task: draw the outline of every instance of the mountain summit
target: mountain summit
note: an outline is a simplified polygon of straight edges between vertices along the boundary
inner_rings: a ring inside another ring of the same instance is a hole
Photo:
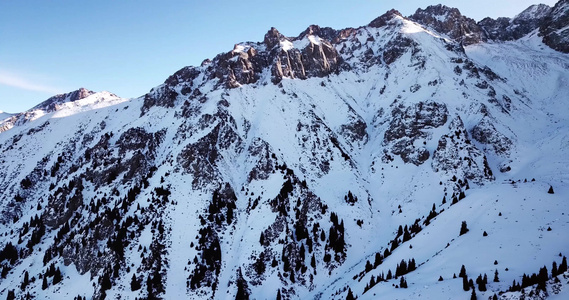
[[[10,118],[0,135],[0,293],[8,298],[79,299],[459,299],[469,297],[509,299],[559,297],[569,296],[567,261],[569,215],[567,166],[569,131],[567,96],[569,92],[569,57],[564,48],[567,42],[566,0],[550,8],[535,5],[513,19],[473,21],[455,9],[440,5],[420,9],[408,18],[393,9],[361,27],[338,30],[314,25],[292,38],[271,27],[260,42],[239,43],[200,66],[182,68],[144,96],[128,100],[106,92],[79,91],[51,98],[29,111]]]

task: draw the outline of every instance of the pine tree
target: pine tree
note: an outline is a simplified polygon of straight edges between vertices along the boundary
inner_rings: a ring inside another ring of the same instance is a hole
[[[28,271],[25,271],[24,277],[23,281],[21,285],[21,290],[24,291],[29,283],[29,275]]]
[[[565,273],[568,269],[567,258],[564,256],[561,263],[558,268],[558,274],[560,274]]]
[[[468,280],[468,278],[465,274],[465,276],[461,278],[463,278],[463,289],[464,291],[468,291],[470,288]]]
[[[438,280],[439,281],[443,281],[443,277],[441,275]]]
[[[235,299],[238,300],[248,300],[249,298],[249,294],[248,290],[247,283],[244,278],[243,278],[241,273],[241,269],[239,269],[237,284],[237,291]],[[291,275],[293,274],[295,273],[291,273]]]
[[[260,239],[259,241],[261,245],[264,245],[264,240],[265,240],[263,232],[261,232]]]
[[[460,235],[466,234],[469,230],[467,227],[467,225],[466,221],[462,221],[462,223],[460,231]]]
[[[495,271],[493,282],[500,282],[499,280],[497,268]]]
[[[131,281],[131,291],[135,291],[140,289],[141,287],[141,282],[137,279],[135,274],[133,274]]]
[[[62,275],[60,270],[59,267],[58,267],[54,273],[53,277],[53,281],[52,284],[54,285],[60,282],[61,282],[62,278]]]
[[[487,278],[486,273],[484,277],[484,278],[480,280],[479,284],[478,282],[478,287],[479,291],[482,291],[483,292],[487,290],[486,286],[487,282]]]
[[[351,290],[351,288],[349,288],[348,293],[346,299],[347,300],[355,300],[355,298]]]
[[[282,297],[280,289],[278,289],[277,296],[276,295],[276,300],[282,300]]]
[[[470,300],[477,300],[477,298],[475,290],[476,289],[472,289],[472,292]]]
[[[406,281],[404,277],[402,276],[400,280],[400,287],[403,288],[408,288],[407,282]]]
[[[112,286],[109,275],[107,272],[105,272],[102,277],[101,280],[101,290],[105,291],[106,290],[110,289]]]
[[[461,268],[459,275],[459,277],[466,277],[466,270],[464,265],[462,265]]]
[[[380,251],[379,253],[378,251],[375,255],[374,267],[375,267],[379,266],[382,262],[382,259]]]
[[[316,268],[316,265],[315,256],[313,252],[311,259],[311,266],[314,268]]]
[[[554,191],[552,186],[551,185],[548,191],[549,194],[554,194]]]
[[[10,300],[14,300],[16,299],[15,295],[15,291],[13,290],[9,290],[7,294],[7,298],[5,299]]]
[[[42,290],[44,290],[48,288],[47,276],[44,275],[42,283]]]

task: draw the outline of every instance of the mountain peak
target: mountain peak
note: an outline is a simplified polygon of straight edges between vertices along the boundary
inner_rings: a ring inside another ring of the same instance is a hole
[[[45,101],[44,101],[32,108],[33,109],[41,109],[47,112],[54,111],[57,105],[60,105],[64,103],[77,101],[85,98],[91,95],[95,94],[95,92],[82,87],[74,91],[67,93],[59,94],[55,96],[51,97]]]
[[[382,27],[388,24],[390,20],[391,20],[396,17],[403,17],[401,13],[395,9],[391,9],[382,15],[372,21],[368,24],[368,26],[377,28]]]
[[[333,41],[338,35],[338,31],[332,28],[328,27],[321,27],[317,25],[310,25],[307,29],[300,34],[295,40],[300,40],[309,35],[315,35],[329,41]]]
[[[268,50],[272,49],[277,45],[279,44],[281,40],[286,39],[286,37],[279,32],[276,28],[272,27],[271,28],[265,35],[264,38],[264,42],[267,47]]]
[[[520,19],[522,20],[537,19],[542,19],[546,17],[551,13],[552,7],[549,6],[545,4],[535,4],[537,5],[532,5],[517,15],[512,19],[516,20]]]
[[[424,9],[418,9],[413,15],[409,16],[410,19],[425,26],[429,27],[440,33],[445,34],[450,38],[455,40],[465,45],[468,45],[478,43],[482,40],[482,31],[474,20],[463,15],[461,13],[458,9],[439,4],[440,5],[429,6]]]

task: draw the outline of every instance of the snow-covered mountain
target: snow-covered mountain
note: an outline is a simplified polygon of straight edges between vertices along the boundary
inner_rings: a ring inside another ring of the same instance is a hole
[[[464,299],[476,294],[479,299],[567,298],[569,294],[566,254],[569,247],[569,184],[569,105],[569,55],[563,52],[567,43],[567,0],[551,8],[536,5],[494,29],[498,37],[489,37],[487,27],[461,15],[458,10],[442,6],[427,7],[406,18],[393,9],[363,27],[338,30],[312,25],[296,37],[287,37],[272,27],[261,42],[237,43],[233,49],[195,67],[184,67],[143,97],[127,100],[106,92],[79,91],[55,97],[0,124],[4,128],[0,135],[0,256],[2,297],[45,299],[345,299]],[[517,34],[500,37],[503,25]],[[521,19],[531,29],[513,30]]]
[[[61,118],[66,112],[73,113],[89,110],[115,104],[126,100],[119,97],[111,93],[105,91],[97,93],[83,88],[77,90],[69,93],[61,94],[54,96],[26,111],[21,113],[0,115],[0,132],[8,130],[15,126],[22,125],[30,121],[33,121],[46,115],[61,110],[66,111],[55,114]]]
[[[12,116],[12,114],[4,112],[5,111],[0,110],[0,120],[3,120]]]

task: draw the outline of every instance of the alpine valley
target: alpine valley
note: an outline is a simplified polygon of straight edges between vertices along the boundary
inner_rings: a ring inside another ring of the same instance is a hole
[[[474,21],[453,8],[432,5],[406,17],[393,9],[362,27],[339,30],[312,25],[296,37],[287,37],[272,27],[261,42],[244,42],[196,67],[184,67],[139,99],[125,99],[108,92],[95,92],[83,89],[53,97],[20,114],[0,114],[0,296],[7,299],[474,299],[569,299],[569,275],[566,257],[569,253],[569,0],[560,0],[555,6],[533,5],[515,17]]]

